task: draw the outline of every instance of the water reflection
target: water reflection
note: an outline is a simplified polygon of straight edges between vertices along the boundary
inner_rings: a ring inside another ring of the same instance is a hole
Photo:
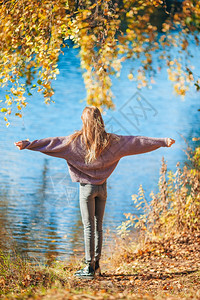
[[[16,193],[16,197],[11,197],[11,193],[10,189],[12,185],[8,185],[3,188],[1,183],[0,198],[0,249],[8,251],[16,250],[24,255],[28,254],[30,259],[41,260],[41,254],[43,259],[48,262],[63,254],[65,256],[71,254],[75,251],[83,252],[83,238],[82,225],[78,202],[78,187],[71,184],[69,177],[64,174],[56,173],[49,176],[49,170],[48,159],[44,159],[41,175],[38,179],[37,185],[33,184],[34,189],[28,193],[24,190],[24,194]],[[69,206],[73,207],[74,213],[73,217],[74,221],[70,222],[66,226],[65,221],[69,208]],[[72,206],[72,201],[75,201],[75,205]],[[68,230],[72,231],[69,236]]]

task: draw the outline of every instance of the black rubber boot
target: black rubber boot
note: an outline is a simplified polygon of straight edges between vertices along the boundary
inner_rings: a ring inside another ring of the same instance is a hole
[[[77,273],[76,271],[74,275],[80,278],[85,279],[93,279],[95,276],[95,271],[93,266],[89,263],[82,269],[77,271]]]

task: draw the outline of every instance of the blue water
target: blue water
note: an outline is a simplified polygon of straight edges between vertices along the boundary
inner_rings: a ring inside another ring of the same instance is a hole
[[[16,248],[21,252],[36,260],[63,259],[74,253],[83,253],[83,233],[78,200],[79,184],[71,182],[66,162],[61,159],[46,156],[43,154],[26,150],[20,151],[12,144],[16,141],[29,138],[31,140],[47,137],[68,135],[81,127],[81,113],[86,104],[84,100],[86,96],[77,49],[70,48],[65,50],[65,55],[60,57],[59,65],[60,73],[54,83],[55,92],[54,99],[55,103],[45,105],[41,96],[35,92],[29,100],[29,105],[23,111],[23,119],[12,118],[12,124],[7,129],[2,122],[0,129],[0,220],[0,248],[9,251]],[[177,143],[170,148],[161,148],[151,153],[123,158],[108,180],[108,196],[104,220],[105,246],[113,243],[111,233],[116,231],[116,227],[125,219],[124,213],[137,212],[130,195],[137,193],[140,183],[144,187],[148,200],[150,192],[159,190],[157,186],[162,156],[167,161],[168,169],[175,171],[176,162],[180,161],[182,165],[186,159],[184,151],[187,147],[183,137],[194,147],[194,142],[190,142],[192,137],[200,136],[199,123],[200,94],[192,88],[184,100],[174,94],[171,83],[167,79],[166,69],[157,75],[156,82],[151,89],[145,89],[138,91],[134,82],[127,79],[132,62],[124,63],[120,79],[113,79],[113,90],[116,107],[115,111],[105,110],[103,117],[108,131],[128,135],[141,135],[153,137],[173,137]],[[196,59],[195,64],[197,69],[200,60]],[[2,89],[1,98],[7,92]],[[192,50],[196,51],[194,45]]]

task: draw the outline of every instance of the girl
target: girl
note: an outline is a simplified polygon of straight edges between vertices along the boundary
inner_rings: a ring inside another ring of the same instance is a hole
[[[84,228],[85,258],[86,266],[74,274],[81,278],[94,278],[95,274],[100,274],[99,260],[101,256],[102,242],[102,224],[107,195],[107,179],[115,169],[120,159],[125,156],[149,152],[157,149],[161,147],[169,147],[176,141],[169,138],[151,138],[139,136],[126,136],[118,135],[106,132],[103,120],[100,112],[97,107],[91,106],[84,109],[81,117],[83,124],[82,129],[69,136],[60,137],[46,138],[39,140],[35,140],[32,142],[25,140],[14,143],[20,150],[27,149],[41,152],[48,155],[65,159],[68,165],[70,174],[72,181],[80,183],[79,195],[81,215]]]

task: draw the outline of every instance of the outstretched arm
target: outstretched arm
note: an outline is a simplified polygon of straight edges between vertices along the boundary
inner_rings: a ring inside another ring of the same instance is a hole
[[[176,142],[174,140],[170,138],[153,138],[141,136],[122,136],[121,135],[119,144],[116,144],[116,150],[118,147],[119,151],[118,155],[121,157],[129,155],[132,155],[145,153],[153,151],[161,147],[169,147]]]
[[[32,142],[25,140],[14,143],[18,148],[19,150],[26,149],[32,150],[34,151],[38,151],[48,155],[67,159],[68,149],[69,149],[67,143],[67,137],[53,137],[51,138],[46,138],[38,140],[35,140]]]

